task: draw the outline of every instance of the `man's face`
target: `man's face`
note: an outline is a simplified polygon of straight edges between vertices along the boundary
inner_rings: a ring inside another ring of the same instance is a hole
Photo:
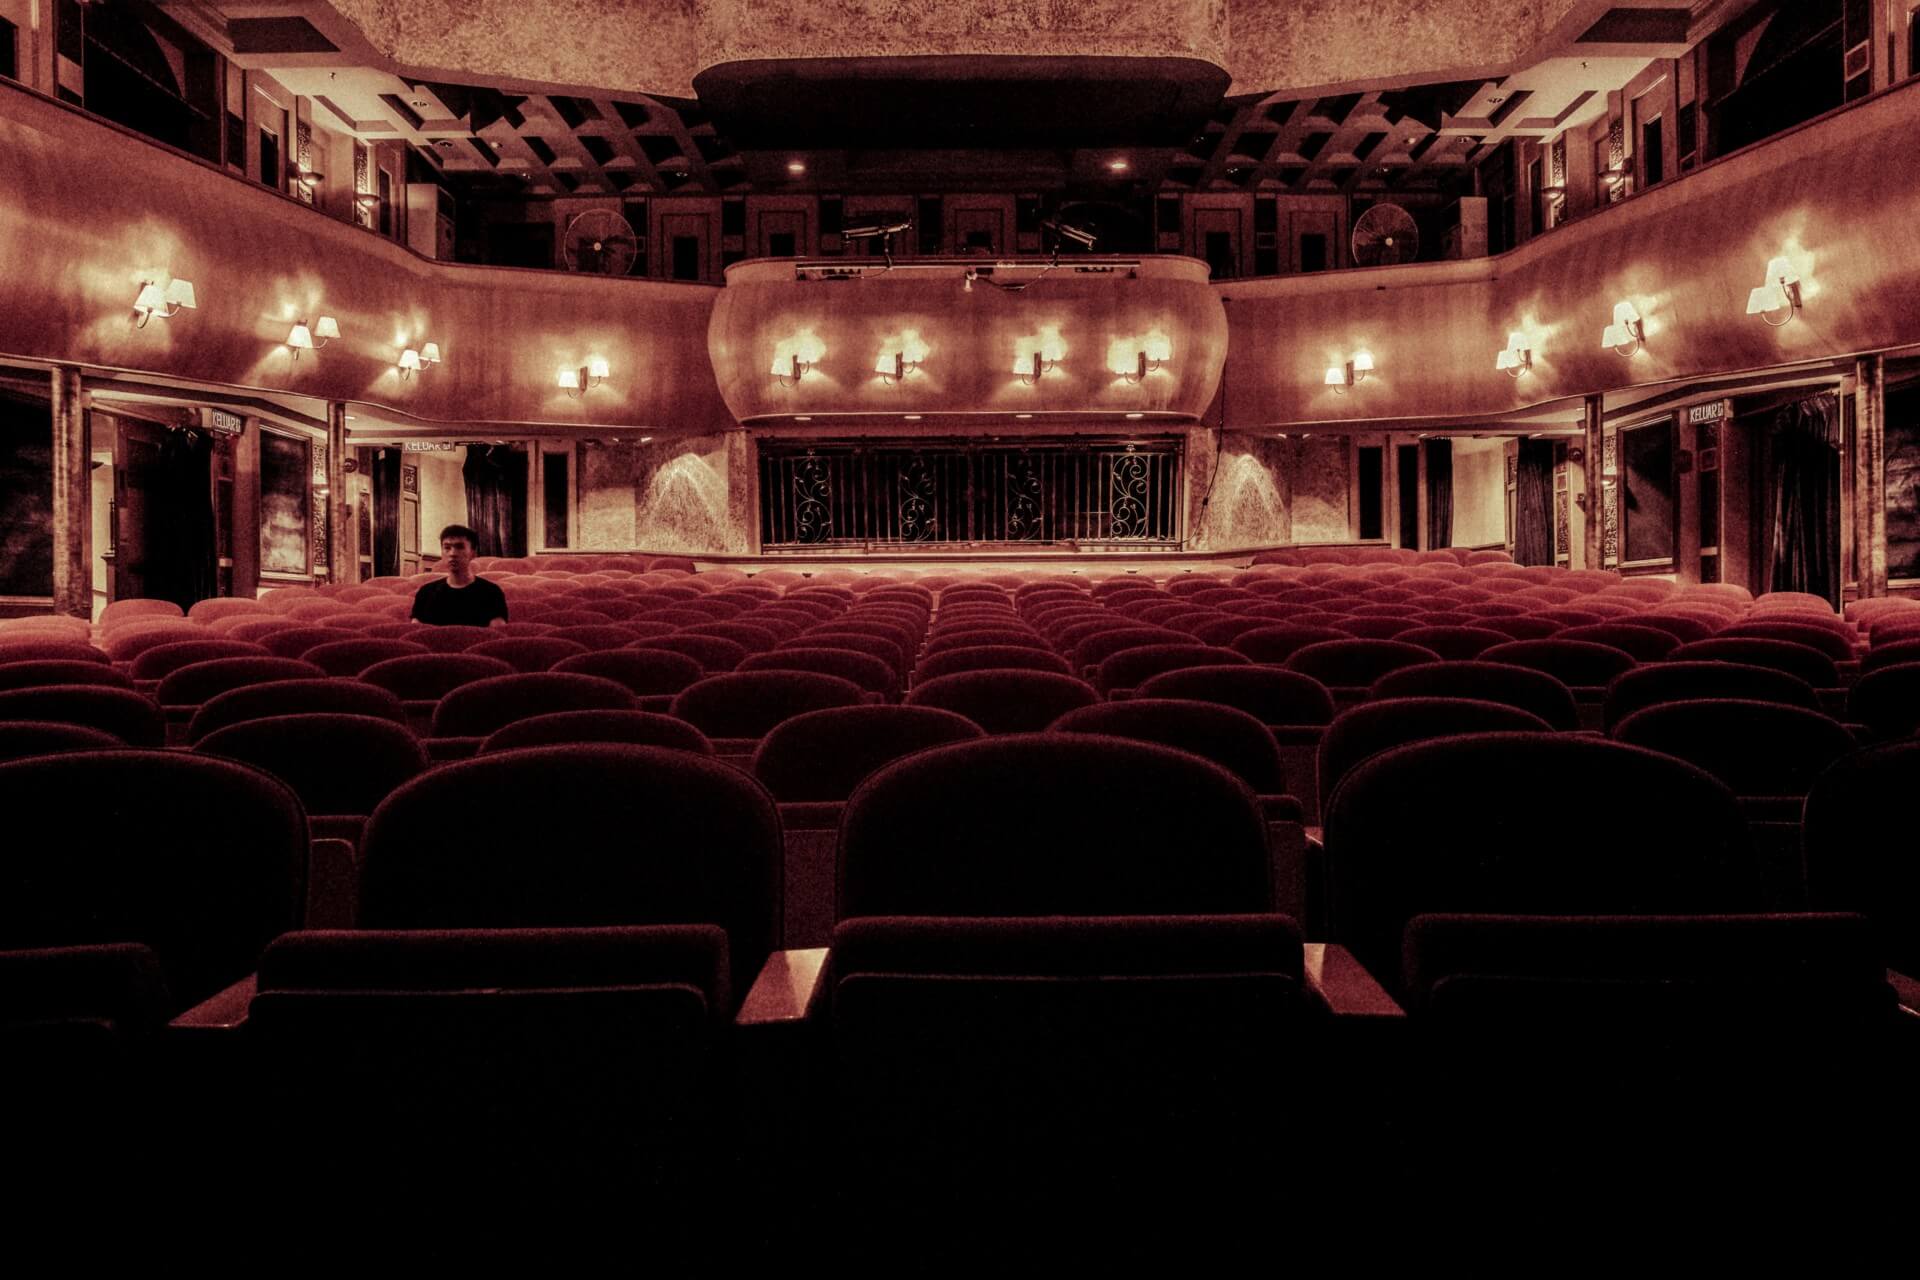
[[[442,539],[441,545],[443,566],[452,572],[465,572],[473,558],[473,549],[469,541],[462,537]]]

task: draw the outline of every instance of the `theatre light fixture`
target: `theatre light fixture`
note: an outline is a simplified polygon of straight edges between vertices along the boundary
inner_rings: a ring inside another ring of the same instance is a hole
[[[777,345],[770,368],[771,375],[783,387],[795,387],[825,355],[825,345],[811,328],[800,331]]]
[[[1037,333],[1018,339],[1012,370],[1022,384],[1030,386],[1035,385],[1045,376],[1055,370],[1060,360],[1064,358],[1065,346],[1057,326],[1047,326]]]
[[[1376,368],[1370,352],[1362,350],[1354,353],[1343,365],[1328,366],[1322,382],[1341,394],[1364,380]]]
[[[1530,370],[1532,353],[1525,334],[1516,331],[1509,334],[1507,348],[1498,354],[1496,361],[1496,368],[1517,379]]]
[[[882,381],[894,386],[919,369],[929,349],[916,328],[902,331],[897,340],[888,343],[876,360],[875,371]]]
[[[413,348],[407,348],[402,351],[397,363],[398,374],[401,380],[405,381],[422,368],[423,364],[421,353]]]
[[[302,350],[316,350],[322,348],[331,340],[339,336],[337,323],[333,317],[322,315],[310,327],[305,320],[293,324],[285,345],[290,349],[292,360],[297,361]]]
[[[563,368],[558,371],[556,382],[558,386],[566,390],[570,398],[580,398],[589,390],[603,383],[609,375],[608,362],[602,358],[593,358],[585,365],[577,369]]]
[[[165,320],[171,318],[183,309],[192,309],[196,307],[194,287],[191,281],[167,277],[164,273],[153,272],[142,282],[132,309],[136,317],[134,326],[143,328],[154,315]]]
[[[1750,291],[1746,314],[1759,315],[1769,327],[1780,327],[1790,322],[1802,305],[1799,277],[1786,257],[1774,257],[1768,264],[1764,284]]]
[[[1603,330],[1603,346],[1613,350],[1622,357],[1630,357],[1638,352],[1644,346],[1644,322],[1630,301],[1620,301],[1614,306],[1612,323]]]
[[[428,341],[420,349],[420,359],[423,365],[434,365],[441,362],[441,356],[437,343]]]
[[[1164,368],[1171,358],[1170,339],[1162,330],[1154,329],[1139,339],[1119,339],[1110,345],[1108,355],[1109,368],[1119,379],[1130,384],[1139,384],[1150,373]]]

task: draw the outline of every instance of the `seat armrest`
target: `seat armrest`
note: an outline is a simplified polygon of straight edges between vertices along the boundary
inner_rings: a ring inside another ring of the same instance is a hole
[[[1343,946],[1326,943],[1308,943],[1304,945],[1306,974],[1309,981],[1325,998],[1337,1017],[1372,1019],[1404,1019],[1405,1013],[1395,1001]]]
[[[752,986],[735,1019],[735,1025],[742,1028],[797,1024],[805,1021],[818,993],[830,949],[822,947],[796,950],[785,950],[772,953]]]
[[[193,1034],[231,1032],[244,1028],[250,1003],[257,989],[257,974],[253,974],[219,992],[174,1018],[169,1025],[169,1031]]]

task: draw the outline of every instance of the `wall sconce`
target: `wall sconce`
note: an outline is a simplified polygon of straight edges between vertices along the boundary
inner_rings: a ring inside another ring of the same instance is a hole
[[[135,327],[144,328],[149,320],[156,315],[163,319],[170,319],[183,309],[196,308],[194,285],[188,280],[170,278],[156,272],[153,277],[143,281],[132,308],[137,318],[134,322]]]
[[[1055,369],[1058,361],[1045,358],[1041,350],[1036,349],[1017,359],[1014,365],[1014,371],[1024,385],[1035,385],[1041,378]]]
[[[928,351],[927,344],[921,339],[917,329],[909,329],[901,333],[893,349],[882,351],[876,360],[875,372],[882,380],[890,385],[896,385],[920,367]]]
[[[1342,365],[1328,366],[1323,380],[1324,385],[1334,388],[1337,394],[1345,394],[1348,389],[1362,381],[1374,370],[1374,359],[1368,351],[1358,351]]]
[[[422,356],[417,350],[409,348],[402,351],[397,364],[398,373],[400,380],[405,381],[422,368]]]
[[[441,362],[441,357],[437,342],[426,342],[419,350],[420,359],[423,365],[436,365]]]
[[[1790,322],[1802,305],[1799,278],[1786,257],[1775,257],[1768,264],[1764,284],[1751,291],[1746,309],[1748,315],[1759,315],[1769,327],[1780,327]]]
[[[302,350],[316,350],[325,346],[331,340],[339,336],[337,323],[333,317],[321,315],[310,328],[304,320],[293,325],[285,345],[290,349],[292,360],[297,362]]]
[[[1603,330],[1603,347],[1610,348],[1623,357],[1630,357],[1638,352],[1644,346],[1644,322],[1630,301],[1622,301],[1615,304],[1612,323]]]
[[[607,361],[601,358],[594,358],[579,369],[564,368],[558,371],[556,382],[559,387],[566,389],[570,398],[580,398],[589,390],[603,383],[610,373]]]
[[[324,179],[324,175],[317,171],[302,167],[295,170],[295,180],[310,191]]]
[[[381,204],[381,198],[377,193],[363,192],[355,195],[354,202],[357,207],[364,211],[371,211]]]
[[[1136,343],[1123,339],[1110,343],[1108,359],[1110,369],[1119,379],[1130,384],[1139,384],[1150,373],[1161,369],[1171,360],[1170,340],[1164,332],[1156,329],[1151,331]]]
[[[1510,377],[1517,379],[1531,369],[1531,350],[1525,335],[1517,331],[1509,334],[1507,348],[1498,354],[1495,368],[1508,373]]]
[[[782,387],[792,387],[802,380],[813,367],[813,361],[802,360],[797,353],[790,356],[786,362],[776,361],[772,367],[772,375]]]

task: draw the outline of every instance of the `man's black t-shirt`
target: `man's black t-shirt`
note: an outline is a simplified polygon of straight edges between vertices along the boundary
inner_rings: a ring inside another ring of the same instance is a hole
[[[483,578],[476,578],[464,588],[455,588],[444,578],[423,585],[416,594],[411,613],[412,618],[428,624],[487,626],[495,617],[504,620],[508,617],[507,603],[503,592],[497,585]]]

